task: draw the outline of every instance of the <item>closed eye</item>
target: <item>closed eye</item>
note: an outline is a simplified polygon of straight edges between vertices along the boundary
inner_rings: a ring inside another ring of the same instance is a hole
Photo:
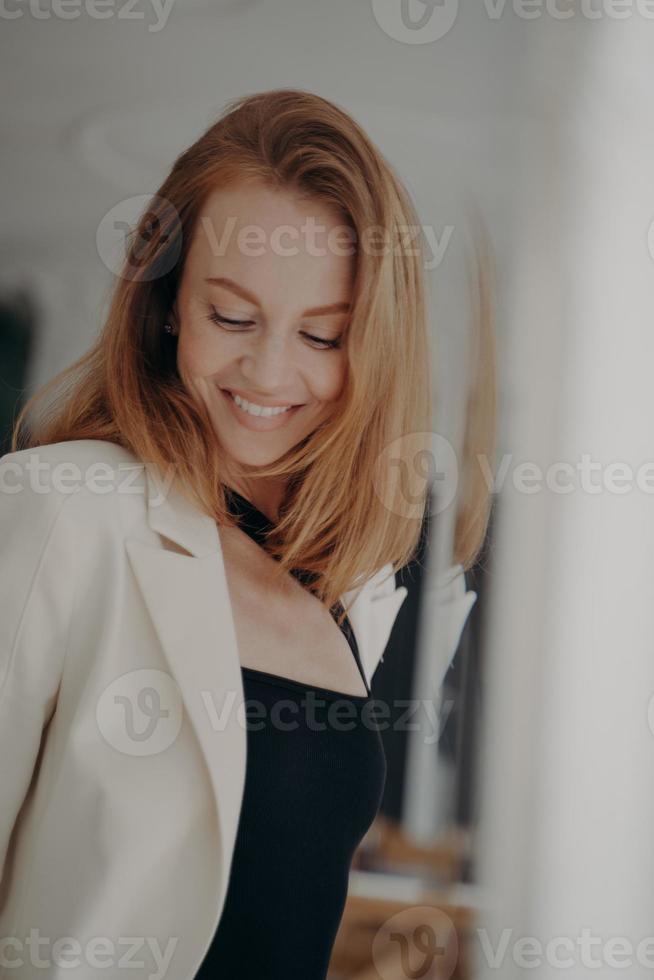
[[[234,327],[234,332],[238,332],[240,328],[246,328],[254,324],[254,321],[246,320],[237,320],[228,318],[220,314],[212,307],[208,317],[210,321],[219,325],[228,330]],[[336,338],[331,340],[314,336],[302,330],[302,335],[309,341],[314,344],[319,345],[319,349],[338,349],[341,345],[341,338]]]

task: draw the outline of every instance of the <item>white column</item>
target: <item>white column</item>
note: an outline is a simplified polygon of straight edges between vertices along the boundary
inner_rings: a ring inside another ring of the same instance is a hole
[[[508,345],[511,355],[504,365],[510,431],[505,435],[515,462],[532,461],[573,492],[545,488],[527,495],[512,485],[515,464],[500,498],[487,655],[486,723],[482,739],[482,821],[476,848],[488,943],[476,942],[478,978],[647,977],[654,968],[654,904],[654,719],[649,712],[654,686],[654,463],[654,410],[654,258],[648,247],[648,230],[654,215],[654,133],[651,95],[654,90],[654,22],[641,18],[634,5],[630,18],[545,27],[548,45],[534,61],[534,111],[543,120],[542,138],[525,148]],[[534,937],[522,966],[514,960],[517,940]],[[584,481],[580,468],[585,453],[597,467]],[[563,461],[572,465],[571,474],[550,469]],[[487,959],[503,940],[496,966]]]

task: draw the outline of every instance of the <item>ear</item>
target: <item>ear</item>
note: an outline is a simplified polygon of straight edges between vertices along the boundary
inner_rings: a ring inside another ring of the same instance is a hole
[[[180,322],[178,307],[178,298],[176,297],[171,307],[170,312],[168,317],[168,321],[173,328],[173,332],[175,335],[179,335],[180,330],[179,326]]]

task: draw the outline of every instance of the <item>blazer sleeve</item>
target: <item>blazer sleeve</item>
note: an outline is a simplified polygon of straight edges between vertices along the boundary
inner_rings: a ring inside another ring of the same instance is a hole
[[[54,711],[70,629],[75,582],[74,536],[66,521],[72,495],[60,493],[49,487],[46,493],[32,488],[27,473],[19,474],[15,462],[21,453],[6,454],[0,461],[0,594],[2,606],[0,622],[0,882],[3,881],[9,839],[32,779],[44,728]]]

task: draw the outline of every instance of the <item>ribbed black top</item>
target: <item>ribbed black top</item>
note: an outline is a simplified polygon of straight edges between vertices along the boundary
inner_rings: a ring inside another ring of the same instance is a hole
[[[386,763],[381,738],[372,710],[365,708],[371,697],[351,625],[346,618],[341,628],[347,638],[368,693],[363,697],[308,685],[279,675],[242,667],[247,727],[247,764],[243,799],[225,903],[216,934],[196,978],[217,980],[256,977],[268,980],[324,980],[347,894],[349,868],[355,850],[379,810],[386,776]],[[230,510],[239,517],[239,524],[258,544],[271,524],[267,517],[233,489],[228,495]],[[310,584],[311,576],[303,572],[292,572],[303,584]]]

